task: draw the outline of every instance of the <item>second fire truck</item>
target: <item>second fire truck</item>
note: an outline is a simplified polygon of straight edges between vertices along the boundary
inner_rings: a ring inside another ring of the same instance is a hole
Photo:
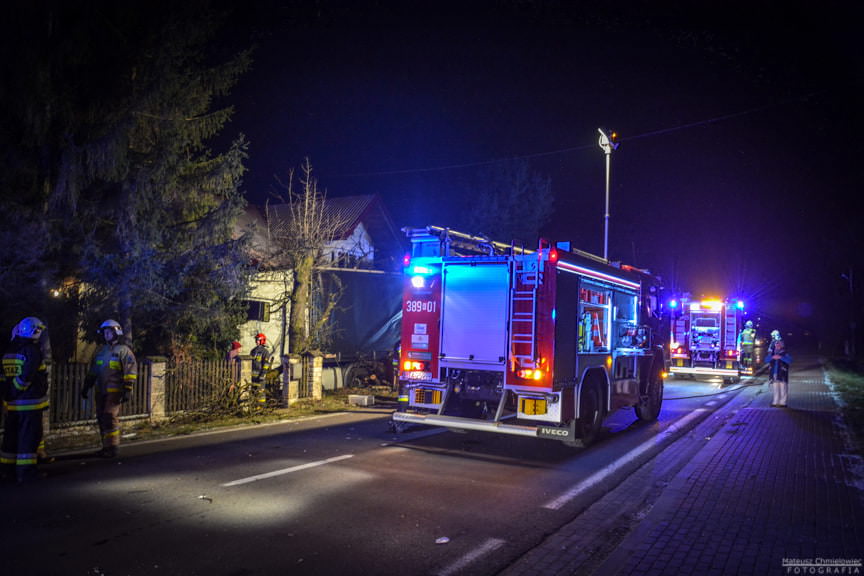
[[[537,250],[529,250],[434,226],[404,229],[413,248],[405,263],[401,351],[399,373],[399,407],[392,417],[397,430],[411,423],[559,440],[576,447],[594,442],[606,416],[619,409],[633,407],[640,420],[656,420],[662,405],[665,362],[661,335],[659,279],[632,267],[611,265],[603,258],[542,243]]]
[[[697,376],[711,376],[723,378],[725,382],[733,382],[738,380],[741,372],[737,342],[744,314],[744,305],[742,301],[713,299],[694,300],[687,296],[669,301],[669,310],[671,326],[670,345],[670,373],[674,375]]]

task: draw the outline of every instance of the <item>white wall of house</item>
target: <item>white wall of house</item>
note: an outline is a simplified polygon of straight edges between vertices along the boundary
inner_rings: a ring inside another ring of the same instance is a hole
[[[351,235],[347,239],[330,242],[324,252],[332,265],[336,266],[345,255],[349,256],[359,261],[370,264],[374,261],[374,247],[370,235],[361,221],[354,229]]]
[[[254,302],[261,303],[260,309],[269,312],[267,321],[261,318],[249,320],[240,326],[240,332],[241,354],[249,354],[256,345],[255,336],[259,333],[265,334],[267,338],[267,344],[275,355],[274,364],[278,359],[278,355],[287,351],[287,330],[288,306],[286,293],[290,290],[292,275],[291,271],[280,271],[258,272],[252,279],[247,300]]]

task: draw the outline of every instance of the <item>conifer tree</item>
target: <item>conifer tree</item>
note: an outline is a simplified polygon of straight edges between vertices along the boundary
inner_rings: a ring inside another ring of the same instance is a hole
[[[552,195],[550,179],[532,170],[526,160],[517,159],[496,162],[480,172],[465,197],[471,199],[470,209],[463,210],[464,218],[460,225],[467,232],[486,235],[491,239],[503,242],[517,241],[532,249],[535,245],[541,229],[548,221],[552,213]]]
[[[20,133],[32,140],[21,156],[22,174],[30,174],[28,194],[42,202],[55,239],[55,254],[82,281],[85,324],[90,329],[109,316],[118,319],[146,352],[177,353],[197,347],[211,348],[230,340],[243,318],[241,300],[246,288],[247,272],[243,239],[234,238],[235,223],[245,204],[240,191],[247,145],[241,134],[219,154],[209,148],[232,115],[232,108],[218,106],[252,61],[248,50],[217,61],[212,50],[217,21],[204,2],[173,3],[94,3],[83,6],[48,2],[49,8],[40,14],[42,41],[68,50],[43,54],[37,73],[21,75],[38,88],[34,104],[18,103],[29,115],[22,116]]]

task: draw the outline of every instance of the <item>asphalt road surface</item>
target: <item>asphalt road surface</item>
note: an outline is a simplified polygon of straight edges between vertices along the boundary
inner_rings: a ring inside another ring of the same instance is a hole
[[[591,448],[570,448],[559,442],[477,432],[458,433],[438,428],[416,427],[397,435],[388,430],[389,410],[377,409],[182,438],[126,445],[116,461],[69,455],[45,467],[48,477],[29,485],[2,484],[3,574],[114,575],[380,574],[488,575],[500,573],[671,443],[683,439],[690,428],[714,415],[742,389],[706,381],[669,379],[666,385],[664,408],[657,423],[639,423],[631,409],[614,415],[601,441]]]

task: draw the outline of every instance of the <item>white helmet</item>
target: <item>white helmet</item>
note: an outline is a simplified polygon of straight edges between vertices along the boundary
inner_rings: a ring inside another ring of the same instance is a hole
[[[116,321],[112,319],[108,319],[102,323],[100,327],[100,331],[104,331],[104,329],[109,328],[113,328],[115,335],[118,337],[123,335],[123,330],[121,325]]]
[[[35,317],[26,317],[15,326],[12,332],[12,339],[18,337],[27,339],[38,340],[46,326],[41,320]]]
[[[771,335],[772,339],[777,340],[781,339],[781,335],[779,331],[777,330],[773,330],[771,333]]]
[[[753,328],[753,323],[751,320],[747,320],[745,323],[745,327],[749,329],[749,328]]]

